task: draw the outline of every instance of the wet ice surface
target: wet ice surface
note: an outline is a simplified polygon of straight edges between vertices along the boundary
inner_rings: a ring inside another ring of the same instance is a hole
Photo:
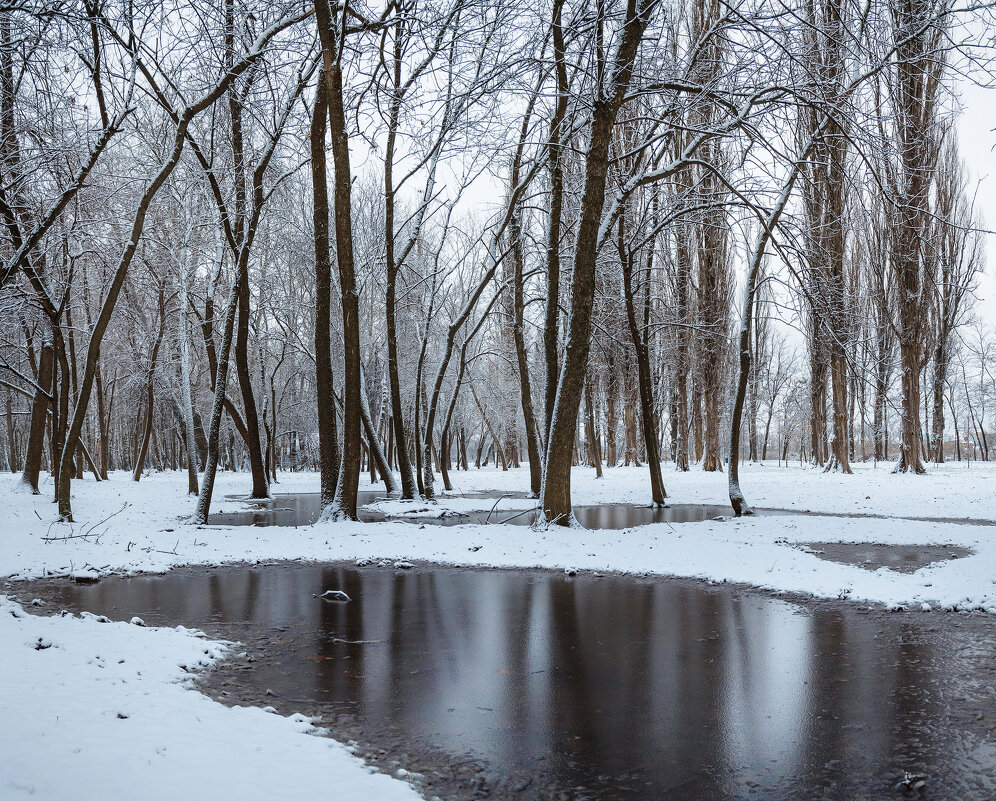
[[[606,504],[595,506],[575,506],[575,515],[581,525],[591,529],[619,529],[659,522],[698,522],[732,514],[729,506],[713,504],[674,504],[664,507],[633,504]],[[212,514],[209,519],[211,524],[269,526],[303,526],[316,522],[320,513],[320,496],[316,493],[277,494],[269,501],[251,501],[253,508]],[[398,519],[425,524],[449,526],[469,524],[495,524],[508,523],[527,525],[535,518],[535,510],[502,510],[499,501],[507,498],[525,499],[526,493],[475,492],[460,497],[494,500],[499,503],[499,508],[441,517],[410,515]],[[384,492],[359,492],[358,497],[359,517],[368,522],[386,520],[385,515],[361,507],[385,498]],[[779,510],[759,510],[759,514],[789,514]]]
[[[104,580],[92,587],[52,581],[38,583],[58,605],[126,620],[137,614],[150,624],[181,624],[244,643],[252,659],[233,659],[206,678],[206,690],[228,702],[276,706],[282,713],[318,714],[335,735],[360,742],[360,753],[391,772],[399,767],[423,773],[425,793],[448,798],[597,799],[878,799],[882,798],[987,799],[994,795],[993,631],[987,616],[929,613],[889,615],[835,602],[798,603],[728,586],[617,575],[568,577],[553,572],[277,564],[266,566],[176,570],[164,576]],[[339,604],[313,597],[333,588],[345,591],[353,601]]]
[[[873,571],[883,567],[902,573],[912,573],[933,563],[969,556],[974,552],[969,548],[951,545],[889,545],[873,543],[808,542],[797,544],[802,548],[825,560],[854,565]]]

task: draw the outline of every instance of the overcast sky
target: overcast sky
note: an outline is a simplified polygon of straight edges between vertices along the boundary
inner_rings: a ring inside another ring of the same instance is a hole
[[[989,89],[965,82],[961,91],[963,110],[959,126],[959,135],[962,153],[971,178],[978,183],[977,207],[981,212],[988,230],[996,229],[996,128],[996,89]],[[996,276],[994,272],[994,252],[996,248],[996,236],[990,234],[987,238],[987,258],[986,273],[979,283],[978,298],[978,314],[991,325],[996,325]]]

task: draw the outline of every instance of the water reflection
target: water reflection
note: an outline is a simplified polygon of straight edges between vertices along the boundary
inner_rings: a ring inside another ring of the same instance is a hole
[[[678,504],[662,507],[623,503],[617,504],[574,506],[575,516],[584,527],[592,529],[622,529],[651,523],[670,522],[698,522],[730,514],[730,507],[716,504]],[[242,526],[298,526],[311,525],[317,521],[321,510],[319,493],[289,493],[276,495],[273,499],[261,502],[253,502],[253,508],[212,514],[209,521],[214,524]],[[495,524],[508,523],[527,525],[534,521],[536,510],[504,510],[500,508],[500,499],[528,497],[523,493],[477,492],[461,496],[498,501],[497,508],[443,517],[406,517],[416,523],[449,526],[471,524]],[[384,498],[383,493],[367,491],[358,493],[359,518],[367,523],[386,519],[383,514],[361,507]],[[762,510],[763,515],[790,513],[778,510]]]
[[[322,566],[275,566],[250,569],[176,573],[154,578],[112,579],[91,587],[63,586],[61,602],[125,620],[135,613],[152,622],[179,623],[224,632],[227,623],[266,633],[270,652],[239,678],[297,703],[350,714],[371,737],[404,733],[406,740],[484,759],[497,777],[536,777],[535,788],[585,788],[569,797],[670,798],[808,797],[818,789],[834,798],[882,797],[901,768],[958,771],[933,691],[946,659],[921,639],[907,617],[885,624],[842,608],[808,610],[785,601],[687,583],[495,571],[438,570],[415,573]],[[350,604],[326,603],[312,596],[330,588],[344,589],[354,600]]]

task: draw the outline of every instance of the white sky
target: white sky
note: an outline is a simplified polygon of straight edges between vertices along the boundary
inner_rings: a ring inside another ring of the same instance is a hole
[[[966,82],[961,89],[963,113],[959,121],[959,135],[961,150],[971,180],[978,182],[976,205],[989,229],[996,230],[996,129],[996,89],[988,89]],[[993,253],[996,248],[996,235],[990,234],[987,238],[986,256],[987,260],[986,271],[979,283],[977,311],[979,316],[990,325],[996,325],[996,278]]]

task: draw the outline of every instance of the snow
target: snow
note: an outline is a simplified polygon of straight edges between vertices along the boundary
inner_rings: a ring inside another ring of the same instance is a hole
[[[416,801],[419,797],[408,784],[371,771],[334,740],[306,735],[315,729],[301,714],[283,718],[256,708],[228,708],[186,688],[195,671],[207,668],[230,649],[221,644],[210,642],[185,629],[146,628],[125,623],[101,623],[97,617],[38,617],[0,596],[0,716],[0,799],[140,798],[147,801],[187,798],[248,799],[311,798]]]
[[[854,476],[799,467],[746,465],[740,470],[744,493],[754,507],[832,513],[837,516],[788,515],[653,525],[618,531],[491,525],[440,526],[400,521],[373,524],[338,522],[293,528],[195,526],[185,523],[195,503],[186,493],[186,473],[151,474],[137,484],[122,472],[99,484],[87,479],[73,482],[75,524],[58,523],[49,480],[38,497],[20,491],[18,476],[0,476],[4,513],[0,522],[0,577],[74,576],[91,582],[108,573],[162,572],[178,565],[283,559],[346,560],[400,570],[424,562],[501,567],[546,567],[568,572],[625,571],[744,583],[771,590],[874,603],[915,615],[932,609],[996,611],[996,465],[973,463],[932,468],[927,476],[891,475],[891,464],[856,466]],[[0,752],[0,798],[139,797],[146,799],[183,796],[258,799],[310,796],[382,799],[418,798],[406,782],[372,772],[335,741],[306,735],[313,727],[301,716],[283,718],[259,709],[230,709],[188,689],[191,671],[206,669],[231,648],[188,631],[106,622],[95,616],[37,617],[0,595]],[[972,556],[935,563],[910,574],[825,561],[800,546],[812,541],[956,545],[972,550]],[[571,478],[576,505],[649,501],[650,493],[646,468],[608,468],[600,481],[589,468],[576,468]],[[686,473],[664,472],[670,502],[726,504],[727,475],[693,470]],[[472,471],[451,474],[456,493],[483,490],[521,492],[528,488],[528,469]],[[390,514],[462,513],[496,506],[495,499],[443,495],[437,503],[384,501],[377,508]],[[215,511],[243,508],[242,502],[224,496],[248,490],[246,475],[218,474]],[[273,492],[318,492],[317,474],[284,474]],[[503,497],[496,505],[502,511],[532,508],[535,500]]]
[[[345,592],[341,590],[327,590],[319,596],[315,596],[324,600],[342,602],[352,602],[350,596]]]
[[[745,465],[741,471],[746,496],[755,507],[831,513],[839,516],[787,515],[645,526],[622,531],[549,528],[538,530],[524,525],[417,525],[403,520],[372,524],[343,521],[299,527],[192,526],[184,522],[192,505],[184,473],[153,474],[136,483],[121,474],[99,484],[86,480],[73,482],[76,524],[56,523],[56,506],[46,497],[10,492],[0,530],[0,576],[76,575],[90,580],[103,573],[161,572],[178,565],[279,559],[425,561],[485,566],[566,568],[652,573],[746,583],[765,588],[889,604],[996,610],[996,527],[978,521],[996,522],[996,464],[954,464],[932,469],[928,476],[892,475],[890,465],[858,466],[853,476],[807,468]],[[797,544],[812,541],[958,545],[973,550],[973,556],[941,562],[909,574],[832,563],[800,550]],[[576,505],[649,500],[646,468],[608,468],[600,481],[589,468],[575,468],[572,480]],[[381,501],[376,508],[393,514],[444,515],[496,507],[502,511],[531,508],[537,502],[527,498],[473,498],[444,495],[436,502]],[[670,502],[724,504],[727,476],[693,469],[687,473],[665,472]],[[453,473],[454,494],[476,490],[521,491],[529,485],[527,468],[503,472],[495,469]],[[242,502],[223,497],[247,489],[247,475],[220,474],[216,510],[243,508]],[[318,491],[318,476],[312,473],[284,474],[274,492]],[[17,476],[2,476],[0,491],[16,486]],[[958,523],[910,519],[915,517],[975,521]]]

